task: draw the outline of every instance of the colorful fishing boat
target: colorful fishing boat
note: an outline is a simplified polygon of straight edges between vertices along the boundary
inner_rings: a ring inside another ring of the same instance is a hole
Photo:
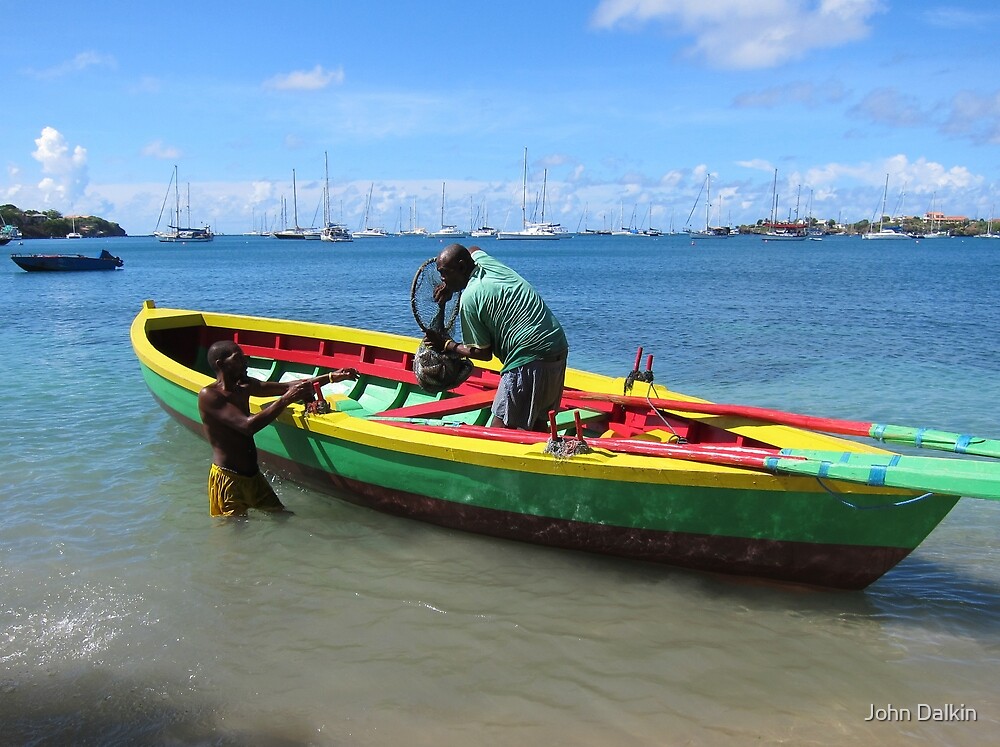
[[[123,267],[124,263],[122,259],[113,255],[105,249],[96,257],[92,257],[78,254],[74,255],[62,254],[11,254],[11,259],[20,267],[29,272],[80,271],[113,270]]]
[[[621,396],[626,380],[570,369],[561,411],[552,414],[549,435],[485,427],[499,376],[496,360],[482,365],[454,391],[433,395],[420,390],[411,369],[419,340],[405,336],[311,323],[157,307],[147,300],[131,326],[131,341],[147,385],[157,402],[173,417],[200,435],[197,392],[215,379],[206,363],[206,350],[215,340],[236,340],[250,359],[249,376],[280,381],[312,376],[343,366],[359,369],[359,380],[325,385],[321,392],[329,408],[295,404],[255,437],[263,464],[273,471],[317,489],[381,511],[484,534],[707,571],[818,586],[855,589],[866,587],[906,557],[950,511],[961,495],[1000,498],[1000,462],[906,456],[812,430],[783,423],[774,411],[712,410],[712,403],[671,392],[662,400]],[[971,438],[921,431],[939,448],[967,451]],[[252,412],[267,403],[253,398]]]

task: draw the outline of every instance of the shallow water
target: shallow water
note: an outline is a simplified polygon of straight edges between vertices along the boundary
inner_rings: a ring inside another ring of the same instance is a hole
[[[283,481],[276,488],[295,517],[220,524],[207,514],[208,446],[160,412],[143,385],[127,329],[145,297],[167,306],[316,320],[416,335],[407,300],[412,271],[441,248],[433,239],[397,239],[333,245],[223,236],[208,246],[176,246],[145,238],[76,242],[72,250],[96,255],[104,245],[126,261],[123,272],[41,275],[0,269],[0,343],[9,373],[0,401],[3,521],[0,525],[0,743],[320,745],[615,744],[984,744],[1000,720],[996,667],[1000,660],[1000,505],[965,498],[914,554],[865,592],[805,592],[470,535],[376,513]],[[630,370],[638,344],[654,355],[657,382],[708,398],[831,416],[1000,435],[996,412],[1000,253],[971,239],[880,246],[850,238],[777,245],[746,238],[693,245],[678,236],[654,240],[576,238],[563,242],[487,245],[539,288],[569,331],[572,366],[620,376]],[[974,707],[977,721],[917,721],[919,703]],[[871,706],[912,709],[912,721],[866,722]],[[9,245],[9,251],[61,251],[62,241]]]

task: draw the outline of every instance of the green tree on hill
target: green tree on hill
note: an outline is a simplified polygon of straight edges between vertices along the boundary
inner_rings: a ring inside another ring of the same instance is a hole
[[[24,238],[64,238],[73,228],[73,221],[54,210],[39,211],[33,210],[23,210],[11,204],[0,205],[0,214],[5,222],[16,226]],[[126,232],[117,224],[96,216],[75,216],[75,230],[85,237],[102,237],[127,236]]]

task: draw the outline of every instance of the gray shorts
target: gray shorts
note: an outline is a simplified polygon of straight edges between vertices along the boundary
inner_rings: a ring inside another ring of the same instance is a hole
[[[558,408],[562,395],[566,370],[566,355],[562,354],[557,361],[533,361],[504,373],[501,377],[491,413],[509,428],[524,429],[544,428],[550,411]]]

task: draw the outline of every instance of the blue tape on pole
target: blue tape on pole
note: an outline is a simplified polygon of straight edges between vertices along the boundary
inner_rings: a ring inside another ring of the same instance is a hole
[[[870,431],[870,437],[876,440],[880,441],[884,441],[884,433],[887,426],[882,424],[873,424],[873,425]]]
[[[817,476],[821,478],[824,478],[828,476],[829,470],[832,465],[832,463],[828,461],[823,461],[818,469]]]
[[[900,463],[901,455],[897,455],[892,456],[889,461],[887,466],[892,467],[896,466]]]
[[[957,453],[963,454],[966,453],[968,448],[972,441],[973,436],[969,435],[960,435],[956,440],[954,450]]]
[[[774,470],[777,468],[779,460],[777,457],[768,457],[764,459],[763,467],[769,470]]]
[[[920,428],[916,430],[914,438],[914,443],[916,447],[922,447],[922,439],[923,435],[928,429],[924,428]]]
[[[885,485],[885,479],[888,466],[876,465],[871,467],[868,479],[867,484],[871,486],[878,486],[880,487]]]

